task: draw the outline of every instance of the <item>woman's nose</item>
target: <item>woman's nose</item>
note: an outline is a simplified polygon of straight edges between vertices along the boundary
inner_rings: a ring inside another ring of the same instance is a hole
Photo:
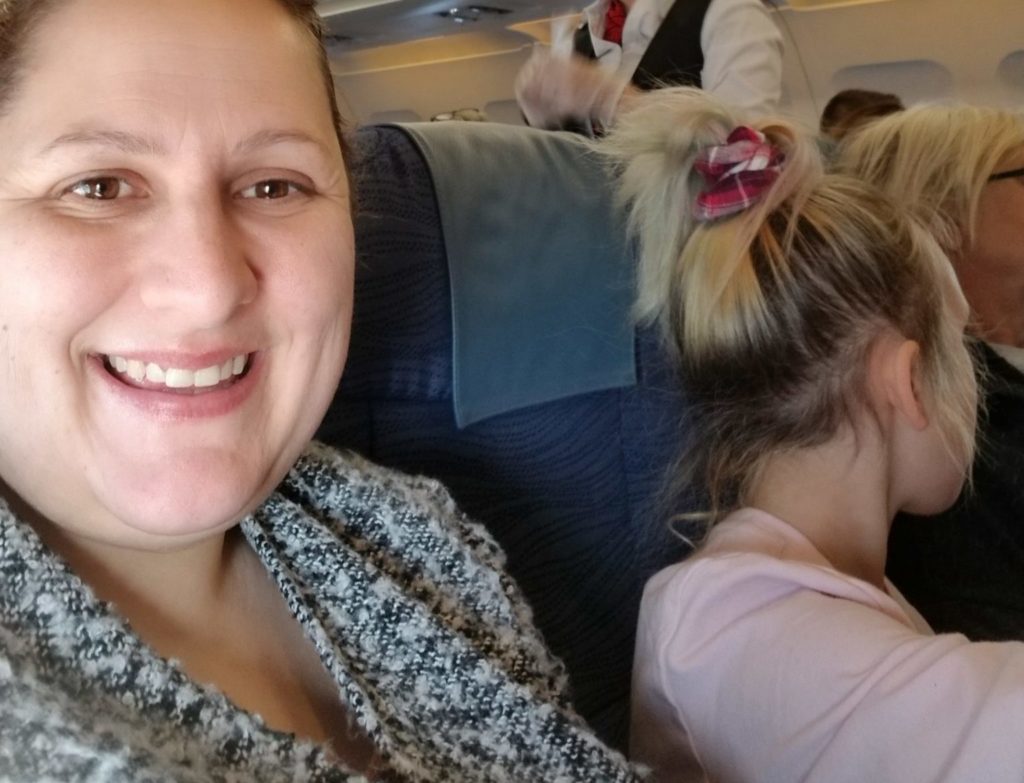
[[[238,227],[220,202],[212,199],[204,203],[195,203],[169,210],[161,230],[157,231],[142,274],[141,297],[146,308],[161,314],[171,313],[188,316],[192,328],[210,328],[226,322],[238,309],[254,300],[258,289],[257,274],[246,254],[246,247]]]

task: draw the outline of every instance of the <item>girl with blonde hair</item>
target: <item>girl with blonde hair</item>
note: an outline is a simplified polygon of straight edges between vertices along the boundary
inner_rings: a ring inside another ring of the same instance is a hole
[[[685,388],[696,406],[693,435],[683,466],[707,494],[709,530],[693,557],[654,576],[644,594],[634,667],[632,750],[661,780],[770,781],[954,780],[1019,781],[1024,771],[1024,749],[1005,729],[1024,720],[1024,645],[977,645],[958,635],[937,636],[884,577],[888,528],[898,510],[932,514],[949,506],[960,492],[973,452],[976,389],[963,334],[968,311],[945,253],[905,209],[860,180],[824,173],[813,139],[787,123],[768,120],[750,128],[737,114],[693,90],[672,89],[651,97],[622,119],[604,147],[621,169],[621,187],[640,252],[639,317],[660,322],[680,359]]]

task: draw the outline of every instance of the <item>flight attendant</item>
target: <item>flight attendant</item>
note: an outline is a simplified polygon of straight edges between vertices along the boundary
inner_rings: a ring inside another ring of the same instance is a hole
[[[727,104],[759,115],[775,112],[781,95],[783,43],[781,35],[761,0],[597,0],[583,10],[581,22],[570,40],[553,41],[551,49],[538,49],[518,74],[515,91],[527,123],[535,127],[567,128],[599,133],[642,92],[664,85],[700,86]]]

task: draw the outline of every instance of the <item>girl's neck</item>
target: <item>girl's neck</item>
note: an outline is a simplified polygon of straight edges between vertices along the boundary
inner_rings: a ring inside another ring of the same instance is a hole
[[[836,569],[883,589],[888,535],[895,509],[891,499],[888,458],[877,437],[862,432],[859,437],[841,435],[820,446],[780,453],[769,458],[747,496],[745,504],[764,510],[791,525],[805,535]]]

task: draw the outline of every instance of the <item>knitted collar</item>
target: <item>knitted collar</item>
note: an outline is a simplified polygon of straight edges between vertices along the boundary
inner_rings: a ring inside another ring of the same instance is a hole
[[[384,762],[409,781],[579,780],[632,781],[636,775],[622,757],[606,748],[559,704],[566,675],[550,657],[502,569],[502,554],[484,530],[461,517],[437,482],[405,477],[314,444],[271,497],[241,527],[314,645],[356,721],[379,748]],[[0,500],[0,732],[25,755],[68,745],[72,762],[123,769],[123,780],[170,776],[176,780],[353,781],[362,779],[334,765],[323,748],[268,728],[259,717],[237,708],[222,693],[192,681],[175,662],[160,658],[138,638],[110,605],[105,604]],[[42,759],[22,755],[22,765],[37,764],[35,778],[78,779],[82,771],[62,767],[65,758],[55,751]]]

